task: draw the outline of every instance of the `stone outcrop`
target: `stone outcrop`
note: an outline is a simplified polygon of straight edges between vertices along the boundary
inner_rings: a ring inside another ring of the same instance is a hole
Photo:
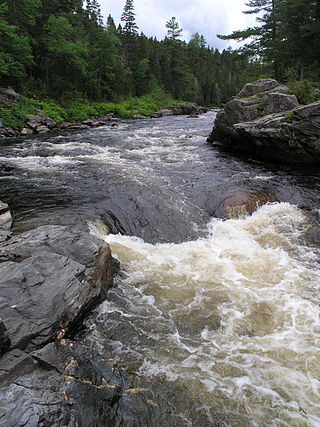
[[[138,385],[128,374],[109,359],[108,354],[102,355],[80,343],[75,338],[83,319],[93,307],[105,299],[109,289],[113,284],[113,277],[119,266],[112,257],[109,246],[103,241],[89,233],[86,224],[72,226],[42,226],[15,236],[1,244],[0,249],[0,424],[7,427],[26,426],[64,426],[68,427],[101,426],[146,426],[155,427],[160,424],[177,425],[177,415],[172,414],[174,405],[162,404],[162,393],[155,399],[152,384]],[[0,201],[0,214],[8,213],[8,206]]]
[[[267,160],[294,163],[318,163],[320,159],[320,101],[304,106],[299,105],[295,96],[288,94],[288,88],[279,85],[274,79],[263,79],[246,85],[238,95],[225,105],[224,109],[218,113],[214,124],[214,128],[208,140],[212,142],[222,143],[225,147],[234,150],[247,152]]]

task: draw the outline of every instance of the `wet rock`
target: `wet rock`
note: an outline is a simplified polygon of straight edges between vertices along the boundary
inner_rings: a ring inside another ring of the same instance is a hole
[[[162,423],[166,421],[172,425],[178,425],[169,412],[162,411],[158,403],[154,401],[153,392],[148,388],[135,387],[123,370],[94,352],[79,344],[66,340],[62,345],[58,343],[50,343],[39,351],[28,354],[20,350],[14,350],[0,359],[0,396],[1,402],[0,423],[8,427],[13,427],[25,425],[30,426],[108,426],[156,426],[161,418]]]
[[[259,192],[253,191],[252,192],[237,190],[225,196],[223,204],[224,206],[224,211],[227,218],[235,219],[242,218],[253,213],[255,211],[260,207],[268,203],[273,203],[277,201],[275,197],[271,194],[263,192]]]
[[[10,348],[11,342],[8,333],[4,324],[2,320],[0,318],[0,356],[4,353]]]
[[[192,114],[187,117],[189,118],[199,118],[199,115],[197,114]]]
[[[12,217],[7,204],[0,201],[0,243],[3,242],[8,239],[11,235],[12,234],[10,230],[13,222]]]
[[[224,147],[237,151],[244,151],[264,159],[289,163],[318,163],[320,159],[320,100],[307,106],[299,106],[296,97],[286,93],[286,87],[279,86],[275,80],[269,79],[263,79],[247,85],[237,96],[225,105],[224,109],[218,113],[214,124],[214,128],[208,139],[209,142],[221,142]]]
[[[0,304],[3,321],[6,327],[11,340],[12,347],[23,349],[36,348],[53,339],[60,331],[75,328],[94,306],[106,298],[107,292],[113,283],[113,275],[116,265],[113,260],[109,247],[102,241],[80,230],[54,226],[44,226],[18,236],[3,245],[0,251],[0,259],[9,261],[0,263],[0,291],[1,296]],[[12,256],[20,262],[11,262]],[[99,250],[101,244],[105,247]]]

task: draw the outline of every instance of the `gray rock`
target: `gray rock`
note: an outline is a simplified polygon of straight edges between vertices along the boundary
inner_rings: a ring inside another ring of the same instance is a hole
[[[5,127],[3,126],[3,122],[1,118],[0,121],[0,128],[1,128]]]
[[[104,359],[96,353],[75,342],[65,340],[64,344],[50,343],[39,351],[28,354],[20,350],[14,350],[4,356],[0,361],[0,398],[1,402],[0,417],[0,424],[8,427],[25,426],[64,426],[68,427],[85,426],[146,426],[155,427],[161,418],[163,424],[165,420],[171,425],[177,425],[174,418],[169,411],[164,412],[159,404],[155,402],[152,390],[148,388],[137,388],[125,372],[111,362]],[[169,408],[172,412],[173,405]]]
[[[2,214],[8,211],[9,209],[9,208],[8,204],[1,201],[0,202],[0,214]]]
[[[247,84],[241,92],[232,100],[225,105],[224,109],[217,114],[213,130],[208,139],[209,142],[217,142],[222,143],[224,147],[237,151],[245,151],[264,159],[289,163],[318,163],[320,159],[320,101],[306,106],[300,106],[295,96],[283,93],[287,89],[279,86],[275,80],[264,79],[251,84]]]
[[[21,130],[20,134],[23,136],[30,135],[34,133],[34,132],[31,128],[27,128],[25,127]]]
[[[3,94],[9,98],[14,100],[18,100],[20,97],[20,95],[12,89],[11,88],[7,88],[2,90],[2,94]]]
[[[272,93],[268,93],[266,103],[264,110],[267,114],[274,113],[282,112],[294,109],[295,108],[299,105],[296,97],[297,96],[280,93],[270,92]]]
[[[247,83],[237,96],[237,97],[242,98],[248,97],[263,92],[271,90],[277,87],[278,86],[278,82],[276,80],[272,79],[260,79],[256,81],[251,83]]]
[[[10,348],[11,342],[8,333],[4,324],[2,320],[0,318],[0,356],[4,353]]]
[[[7,211],[7,212],[0,214],[0,230],[6,230],[4,231],[10,230],[13,221],[12,218],[10,211]]]
[[[104,242],[82,231],[66,227],[50,226],[44,226],[18,236],[3,244],[0,253],[0,259],[8,261],[0,263],[0,308],[3,321],[11,340],[12,347],[23,349],[36,348],[53,339],[61,330],[65,331],[74,328],[92,308],[105,298],[108,290],[112,285],[115,266],[109,247],[99,248]],[[20,262],[11,262],[18,259]]]
[[[42,134],[48,133],[50,130],[47,126],[43,125],[39,125],[41,126],[37,126],[35,130],[36,130],[37,133]]]

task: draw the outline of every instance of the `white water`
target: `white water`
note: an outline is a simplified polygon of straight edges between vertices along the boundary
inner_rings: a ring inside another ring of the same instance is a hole
[[[139,375],[164,378],[175,385],[187,389],[191,399],[199,400],[208,413],[208,426],[215,418],[215,413],[224,413],[225,419],[219,425],[286,426],[320,426],[320,368],[319,359],[320,337],[320,272],[318,268],[319,254],[316,250],[305,246],[299,241],[299,234],[308,227],[303,212],[296,207],[286,203],[264,205],[250,217],[237,220],[211,220],[206,238],[177,244],[148,244],[137,238],[119,235],[102,236],[97,227],[91,225],[92,231],[107,241],[111,246],[113,254],[121,262],[123,273],[114,292],[123,295],[121,304],[115,297],[100,308],[97,324],[91,326],[91,338],[104,352],[107,345],[119,363],[134,366]],[[186,424],[192,425],[192,414],[185,413]],[[114,333],[110,340],[107,336],[110,330]],[[119,336],[114,332],[119,329]]]

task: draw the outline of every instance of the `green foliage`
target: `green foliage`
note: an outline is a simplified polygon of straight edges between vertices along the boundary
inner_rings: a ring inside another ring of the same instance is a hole
[[[291,110],[287,112],[286,113],[284,116],[284,120],[289,122],[293,121],[294,116],[294,112],[295,111]]]
[[[298,82],[294,82],[290,84],[291,94],[295,95],[297,98],[299,103],[304,104],[312,103],[313,102],[320,99],[319,91],[316,89],[315,85],[308,81],[309,80],[303,80],[305,81]]]

